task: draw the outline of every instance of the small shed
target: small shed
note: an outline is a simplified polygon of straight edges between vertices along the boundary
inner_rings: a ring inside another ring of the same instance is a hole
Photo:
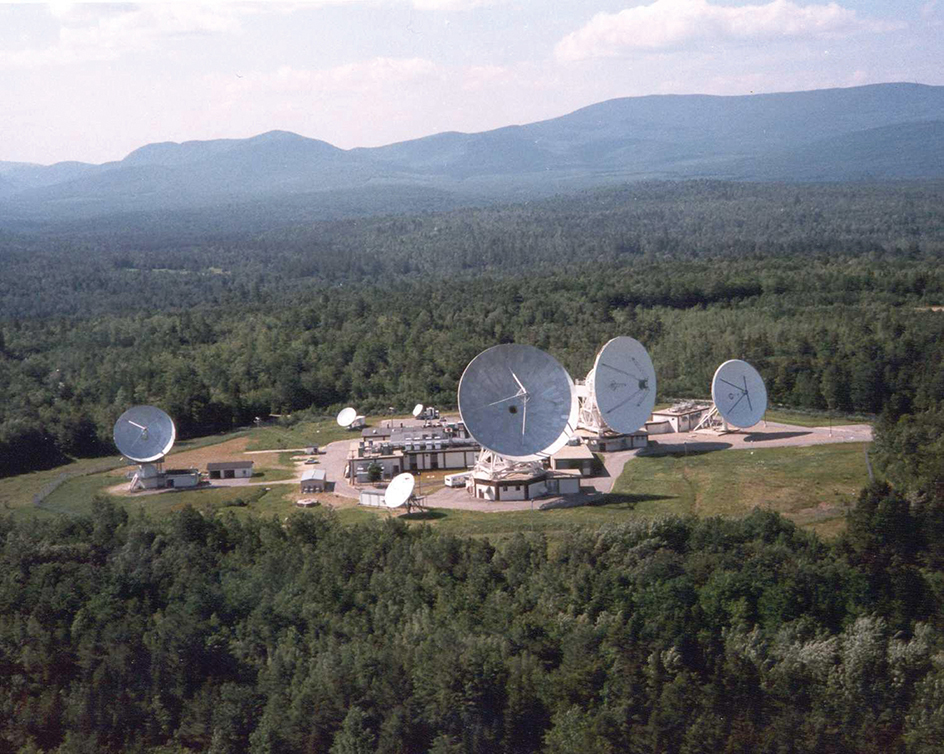
[[[315,469],[305,472],[300,482],[300,492],[303,494],[308,494],[324,492],[326,488],[326,472],[322,469]]]
[[[207,464],[207,472],[210,479],[229,479],[252,478],[254,461],[227,461],[225,462],[211,462]]]

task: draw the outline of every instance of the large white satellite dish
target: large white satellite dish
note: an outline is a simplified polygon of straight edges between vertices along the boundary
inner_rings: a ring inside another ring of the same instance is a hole
[[[575,437],[580,405],[576,387],[572,378],[565,370],[566,378],[570,381],[572,392],[572,402],[566,425],[559,437],[549,446],[535,454],[536,458],[549,458],[566,445],[569,441]]]
[[[547,456],[547,451],[563,439],[568,427],[575,424],[577,404],[573,381],[562,365],[552,356],[532,346],[516,344],[503,344],[487,349],[474,358],[465,369],[459,383],[458,400],[460,414],[468,432],[483,447],[504,458],[515,461],[530,461]]]
[[[595,402],[603,422],[616,432],[626,434],[634,433],[646,423],[654,407],[656,394],[656,376],[652,361],[646,349],[636,339],[626,336],[619,336],[608,341],[598,354],[594,365],[592,391]]]
[[[749,428],[760,422],[764,415],[767,405],[767,394],[763,379],[755,369],[745,361],[734,359],[725,362],[719,366],[714,375],[712,383],[712,398],[719,414],[728,424],[740,428]]]
[[[337,422],[340,427],[349,427],[354,422],[357,417],[357,411],[352,407],[347,407],[342,409],[337,416]]]
[[[418,418],[422,413],[424,409],[424,405],[421,403],[417,403],[412,412],[413,418]]]
[[[139,405],[131,408],[124,412],[115,423],[113,433],[115,444],[124,456],[138,463],[151,463],[164,457],[173,446],[176,436],[176,429],[172,418],[159,408],[148,405]]]
[[[398,508],[408,502],[413,493],[415,482],[414,476],[407,471],[396,476],[391,482],[385,491],[384,496],[384,503],[387,508]]]

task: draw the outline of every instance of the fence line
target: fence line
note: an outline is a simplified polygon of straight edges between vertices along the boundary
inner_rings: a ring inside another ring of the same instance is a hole
[[[79,515],[74,511],[60,508],[48,504],[44,501],[63,484],[72,479],[93,474],[105,472],[121,466],[123,462],[118,462],[110,460],[82,470],[70,472],[64,472],[48,483],[38,492],[33,497],[33,505],[44,510],[71,515]]]

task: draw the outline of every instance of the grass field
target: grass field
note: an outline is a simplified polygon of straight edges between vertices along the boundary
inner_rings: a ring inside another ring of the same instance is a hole
[[[418,525],[430,525],[444,532],[501,539],[517,532],[540,531],[552,540],[575,527],[590,527],[668,515],[743,516],[757,506],[775,510],[799,525],[829,539],[844,530],[846,511],[869,478],[864,457],[865,443],[792,448],[723,451],[683,456],[640,457],[629,462],[610,495],[600,504],[569,509],[491,513],[439,509],[399,516],[402,521]],[[342,522],[354,524],[367,521],[390,513],[349,507],[336,512]]]
[[[250,451],[301,448],[311,445],[322,446],[341,439],[353,439],[360,433],[339,427],[334,417],[315,421],[303,421],[291,426],[284,426],[277,423],[262,426],[252,430],[249,444],[246,449]],[[368,426],[379,424],[379,420],[368,418]]]
[[[822,427],[869,423],[869,420],[860,416],[850,416],[839,414],[831,415],[824,413],[810,413],[785,410],[768,410],[765,415],[766,421],[806,427]]]
[[[601,504],[566,510],[486,513],[437,509],[400,518],[405,521],[459,534],[500,538],[518,531],[540,531],[552,537],[575,526],[593,526],[635,519],[674,514],[741,516],[758,506],[774,509],[801,526],[828,537],[843,530],[845,513],[868,478],[863,444],[837,444],[798,448],[732,450],[682,456],[639,457],[631,461]],[[159,494],[125,495],[121,490],[128,468],[111,459],[116,468],[104,473],[83,474],[108,463],[110,459],[88,459],[50,470],[0,480],[0,507],[18,517],[88,512],[95,495],[109,495],[132,511],[142,510],[160,516],[190,505],[202,510],[227,510],[239,515],[285,516],[294,511],[299,494],[296,485],[274,483],[294,477],[300,456],[288,449],[352,436],[331,419],[288,427],[269,426],[179,445],[170,459],[171,466],[204,468],[209,460],[245,459],[247,449],[284,450],[247,456],[255,460],[254,482],[274,482],[270,487],[260,486],[176,491]],[[351,523],[370,521],[389,512],[358,508],[355,501],[328,495],[309,495],[334,511],[341,521]],[[44,500],[45,511],[32,506],[33,495],[63,474],[74,474]],[[421,492],[429,493],[442,486],[443,472],[423,475]],[[802,417],[769,411],[768,420],[799,424]]]
[[[740,516],[759,506],[775,510],[799,525],[813,529],[824,535],[835,534],[842,526],[846,508],[853,504],[858,491],[869,481],[864,452],[868,445],[859,443],[750,450],[735,450],[675,456],[639,457],[628,463],[615,485],[610,499],[628,504],[638,516],[680,514]]]

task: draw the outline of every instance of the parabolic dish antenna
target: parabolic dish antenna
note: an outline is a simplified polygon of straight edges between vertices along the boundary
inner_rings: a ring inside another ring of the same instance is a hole
[[[458,401],[461,417],[468,431],[480,445],[498,455],[514,461],[529,461],[546,456],[549,449],[561,441],[569,425],[574,426],[577,404],[573,381],[562,365],[552,356],[532,346],[516,344],[503,344],[487,349],[474,358],[465,369],[459,383]]]
[[[421,403],[417,403],[413,410],[412,414],[414,418],[418,418],[422,413],[424,409],[424,405]]]
[[[337,422],[340,427],[349,427],[355,420],[357,416],[356,410],[352,407],[347,407],[342,409],[337,416]]]
[[[391,481],[384,494],[384,502],[386,507],[391,508],[398,508],[405,504],[410,498],[413,492],[415,481],[414,476],[407,471],[398,475]]]
[[[719,366],[714,375],[712,383],[712,398],[719,413],[726,423],[739,428],[748,428],[754,426],[763,418],[767,405],[767,394],[763,379],[755,369],[745,361],[734,359],[725,362]]]
[[[124,412],[115,423],[113,433],[115,443],[122,455],[137,463],[148,463],[158,460],[167,454],[173,446],[176,436],[176,428],[171,417],[159,408],[148,405],[139,405],[131,408]]]
[[[643,345],[632,337],[622,336],[608,341],[596,356],[593,374],[593,395],[603,421],[616,432],[626,434],[636,432],[648,419],[654,407],[656,394],[656,376],[652,361]]]

